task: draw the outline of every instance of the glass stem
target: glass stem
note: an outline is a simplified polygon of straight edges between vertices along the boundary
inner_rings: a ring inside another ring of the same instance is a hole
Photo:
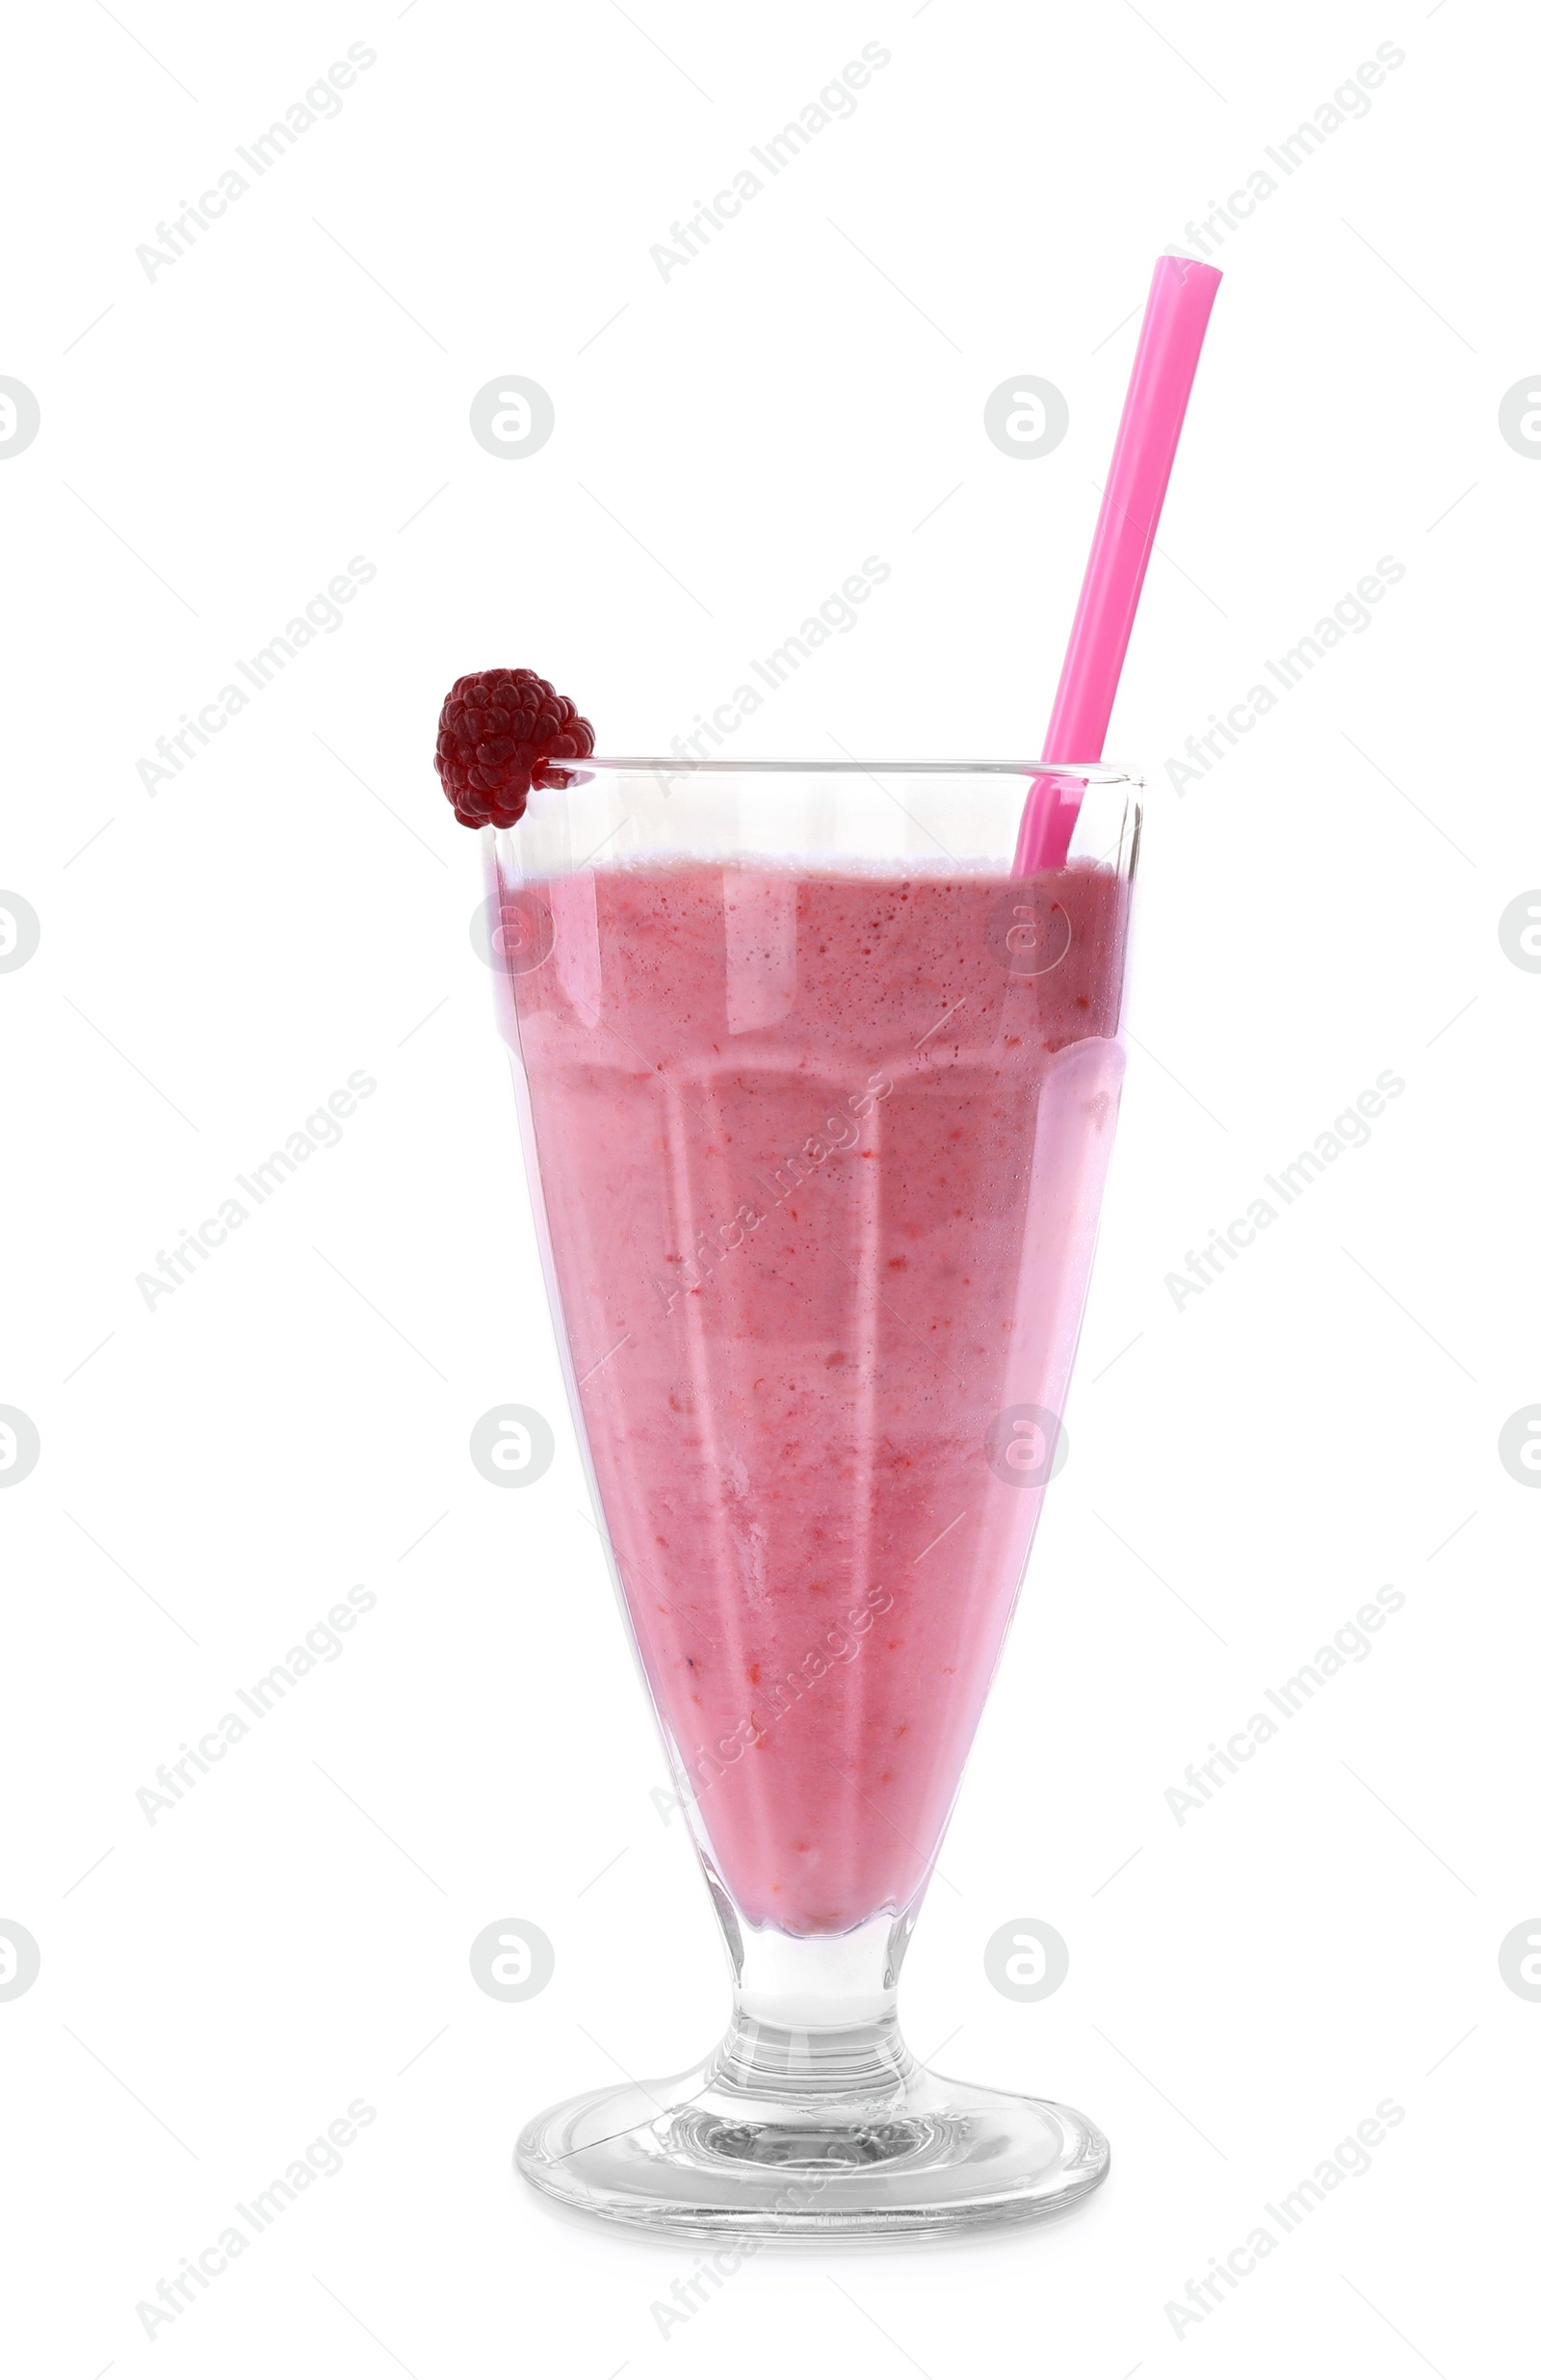
[[[843,1935],[800,1938],[748,1924],[718,1901],[735,1974],[734,2015],[714,2064],[719,2083],[761,2099],[878,2100],[901,2093],[917,2067],[901,2034],[897,2013],[897,1978],[914,1917],[880,1916]]]

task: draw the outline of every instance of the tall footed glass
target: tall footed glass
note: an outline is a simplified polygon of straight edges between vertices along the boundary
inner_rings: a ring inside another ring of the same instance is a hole
[[[1104,2136],[1072,2108],[937,2077],[910,2056],[896,2020],[896,1981],[1003,1644],[1059,1438],[1123,1073],[1118,1029],[1138,812],[1128,778],[1094,767],[1066,863],[1024,877],[1009,871],[1032,764],[733,764],[586,760],[564,786],[535,791],[518,827],[485,834],[501,1028],[515,1052],[528,1170],[570,1392],[628,1624],[728,1948],[736,1997],[725,2039],[690,2074],[563,2101],[525,2128],[516,2160],[531,2184],[570,2205],[633,2225],[703,2234],[921,2235],[1049,2213],[1096,2187],[1109,2163]]]

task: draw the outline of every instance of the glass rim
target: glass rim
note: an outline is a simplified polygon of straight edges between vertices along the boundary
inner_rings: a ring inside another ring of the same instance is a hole
[[[923,775],[984,775],[1036,778],[1074,778],[1089,785],[1145,787],[1146,780],[1129,770],[1105,762],[983,759],[890,760],[886,759],[701,759],[672,755],[589,755],[580,759],[553,759],[547,766],[575,773],[607,772],[683,774]]]

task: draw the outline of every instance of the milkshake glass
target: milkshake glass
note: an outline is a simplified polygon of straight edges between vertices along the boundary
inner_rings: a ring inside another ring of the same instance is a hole
[[[1131,780],[1110,768],[1074,767],[1087,790],[1065,863],[1024,876],[1010,873],[1025,792],[1071,764],[776,764],[587,759],[509,830],[483,829],[500,1027],[514,1053],[528,1173],[569,1393],[629,1631],[727,1944],[736,2000],[725,2040],[687,2076],[588,2092],[531,2122],[517,2148],[525,2178],[566,2204],[640,2227],[721,2236],[927,2234],[1052,2212],[1097,2185],[1109,2160],[1101,2132],[1071,2108],[935,2077],[910,2056],[894,2012],[897,1978],[1003,1644],[1045,1490],[1065,1452],[1061,1425],[1124,1067],[1118,1031],[1139,814]]]

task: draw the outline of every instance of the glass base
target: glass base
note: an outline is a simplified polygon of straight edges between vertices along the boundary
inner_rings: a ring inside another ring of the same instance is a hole
[[[1041,2218],[1063,2210],[1097,2187],[1110,2168],[1109,2141],[1086,2118],[1065,2105],[948,2079],[912,2060],[892,2025],[852,2028],[832,2061],[847,2068],[844,2083],[829,2072],[834,2042],[824,2034],[812,2066],[807,2034],[739,2022],[705,2065],[663,2082],[607,2087],[560,2103],[528,2124],[517,2144],[516,2167],[535,2187],[573,2210],[647,2231],[703,2236],[829,2237],[924,2236]]]

